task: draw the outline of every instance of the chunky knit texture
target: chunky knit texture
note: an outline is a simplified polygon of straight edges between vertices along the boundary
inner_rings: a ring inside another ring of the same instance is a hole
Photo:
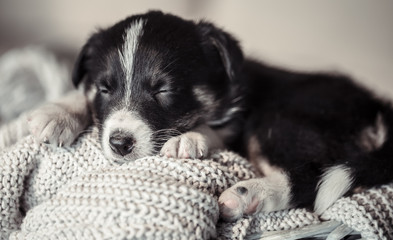
[[[70,148],[58,148],[36,143],[31,136],[27,138],[0,154],[0,239],[164,239],[243,239],[247,236],[275,231],[297,229],[322,222],[317,216],[303,209],[296,209],[245,217],[234,223],[226,223],[218,221],[218,206],[217,199],[221,192],[239,180],[255,177],[254,169],[246,160],[233,153],[225,151],[214,153],[211,158],[204,160],[191,160],[171,159],[155,156],[146,157],[120,166],[108,161],[103,157],[95,130],[84,135]],[[323,214],[323,219],[341,221],[360,233],[367,239],[393,239],[393,185],[387,185],[380,188],[374,189],[339,200]]]

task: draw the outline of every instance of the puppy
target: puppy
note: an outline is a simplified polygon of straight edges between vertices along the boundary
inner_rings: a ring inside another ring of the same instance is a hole
[[[29,124],[31,132],[40,140],[59,145],[70,145],[81,132],[92,124],[98,125],[103,152],[110,159],[121,164],[148,155],[159,153],[168,157],[181,158],[205,158],[211,149],[227,147],[247,157],[260,170],[261,178],[240,182],[223,192],[219,199],[221,216],[225,220],[235,220],[246,214],[275,211],[292,207],[314,207],[315,212],[320,214],[340,197],[357,189],[390,182],[393,177],[393,111],[389,104],[379,100],[366,90],[354,84],[348,77],[336,74],[291,72],[244,58],[238,43],[232,36],[211,24],[203,21],[197,23],[159,12],[150,12],[129,17],[111,27],[94,33],[84,46],[76,62],[72,81],[79,89],[59,101],[37,110],[31,114]]]

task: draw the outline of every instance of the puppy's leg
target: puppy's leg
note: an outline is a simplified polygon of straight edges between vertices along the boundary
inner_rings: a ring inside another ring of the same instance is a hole
[[[251,122],[257,126],[250,126],[250,132],[247,139],[247,156],[252,163],[258,168],[264,177],[260,179],[256,179],[240,182],[222,193],[219,199],[220,205],[221,217],[225,220],[235,220],[246,214],[251,214],[259,212],[264,212],[266,213],[291,207],[311,207],[316,195],[316,189],[319,177],[322,173],[321,168],[321,162],[326,162],[330,157],[326,154],[325,149],[327,149],[325,142],[315,130],[302,126],[285,119],[278,121],[273,117],[273,121],[270,121],[269,115],[264,115],[264,118]]]
[[[216,133],[216,132],[206,125],[201,125],[193,130],[172,138],[167,141],[162,148],[160,152],[164,156],[176,158],[188,158],[195,159],[193,158],[201,159],[207,156],[209,150],[223,148],[224,145],[221,139]]]
[[[290,207],[291,194],[291,190],[288,177],[284,172],[277,168],[271,167],[266,162],[265,168],[267,169],[268,175],[262,178],[252,179],[240,182],[236,184],[222,193],[219,199],[220,209],[220,217],[227,221],[232,221],[241,217],[245,214],[253,214],[259,212],[270,212],[285,209]]]
[[[27,117],[30,133],[34,136],[41,142],[47,142],[55,145],[64,146],[69,146],[78,136],[91,122],[91,116],[88,109],[88,103],[86,98],[82,92],[76,90],[71,92],[64,97],[57,101],[52,103],[48,103],[30,112]]]

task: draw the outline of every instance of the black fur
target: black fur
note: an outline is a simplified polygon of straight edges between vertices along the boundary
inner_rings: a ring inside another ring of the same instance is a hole
[[[248,98],[245,104],[247,123],[245,129],[244,143],[251,135],[256,135],[262,148],[262,153],[276,166],[283,168],[289,174],[292,187],[292,202],[295,206],[310,207],[315,199],[317,183],[324,169],[328,167],[340,164],[344,164],[350,167],[355,181],[352,187],[369,186],[386,183],[392,180],[393,161],[392,130],[388,131],[388,138],[380,149],[372,152],[366,152],[357,143],[361,130],[375,124],[377,114],[381,114],[390,129],[393,125],[392,110],[389,104],[377,99],[368,91],[358,86],[349,78],[343,75],[327,73],[297,73],[270,67],[266,65],[254,62],[247,62],[244,67],[244,81],[247,87],[245,94]]]

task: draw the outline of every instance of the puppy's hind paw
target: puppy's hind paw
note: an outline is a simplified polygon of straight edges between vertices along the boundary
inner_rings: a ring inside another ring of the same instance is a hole
[[[224,221],[233,221],[238,219],[245,215],[251,215],[262,211],[266,213],[279,210],[285,209],[290,206],[290,188],[284,176],[278,177],[268,177],[253,179],[242,181],[236,184],[223,192],[219,198],[220,216]]]
[[[174,137],[168,140],[161,149],[160,154],[167,157],[179,158],[188,159],[201,159],[207,156],[208,150],[208,146],[206,142],[206,138],[201,134],[197,132],[188,132],[178,136]]]
[[[56,104],[48,104],[30,112],[27,117],[28,125],[30,132],[38,141],[53,144],[59,146],[67,146],[71,145],[78,135],[83,128],[80,123],[77,117],[60,106]]]
[[[223,192],[219,198],[220,217],[224,220],[230,222],[234,221],[240,218],[246,214],[252,214],[256,212],[261,201],[255,196],[253,196],[253,189],[249,190],[247,186],[242,186],[241,182]]]

